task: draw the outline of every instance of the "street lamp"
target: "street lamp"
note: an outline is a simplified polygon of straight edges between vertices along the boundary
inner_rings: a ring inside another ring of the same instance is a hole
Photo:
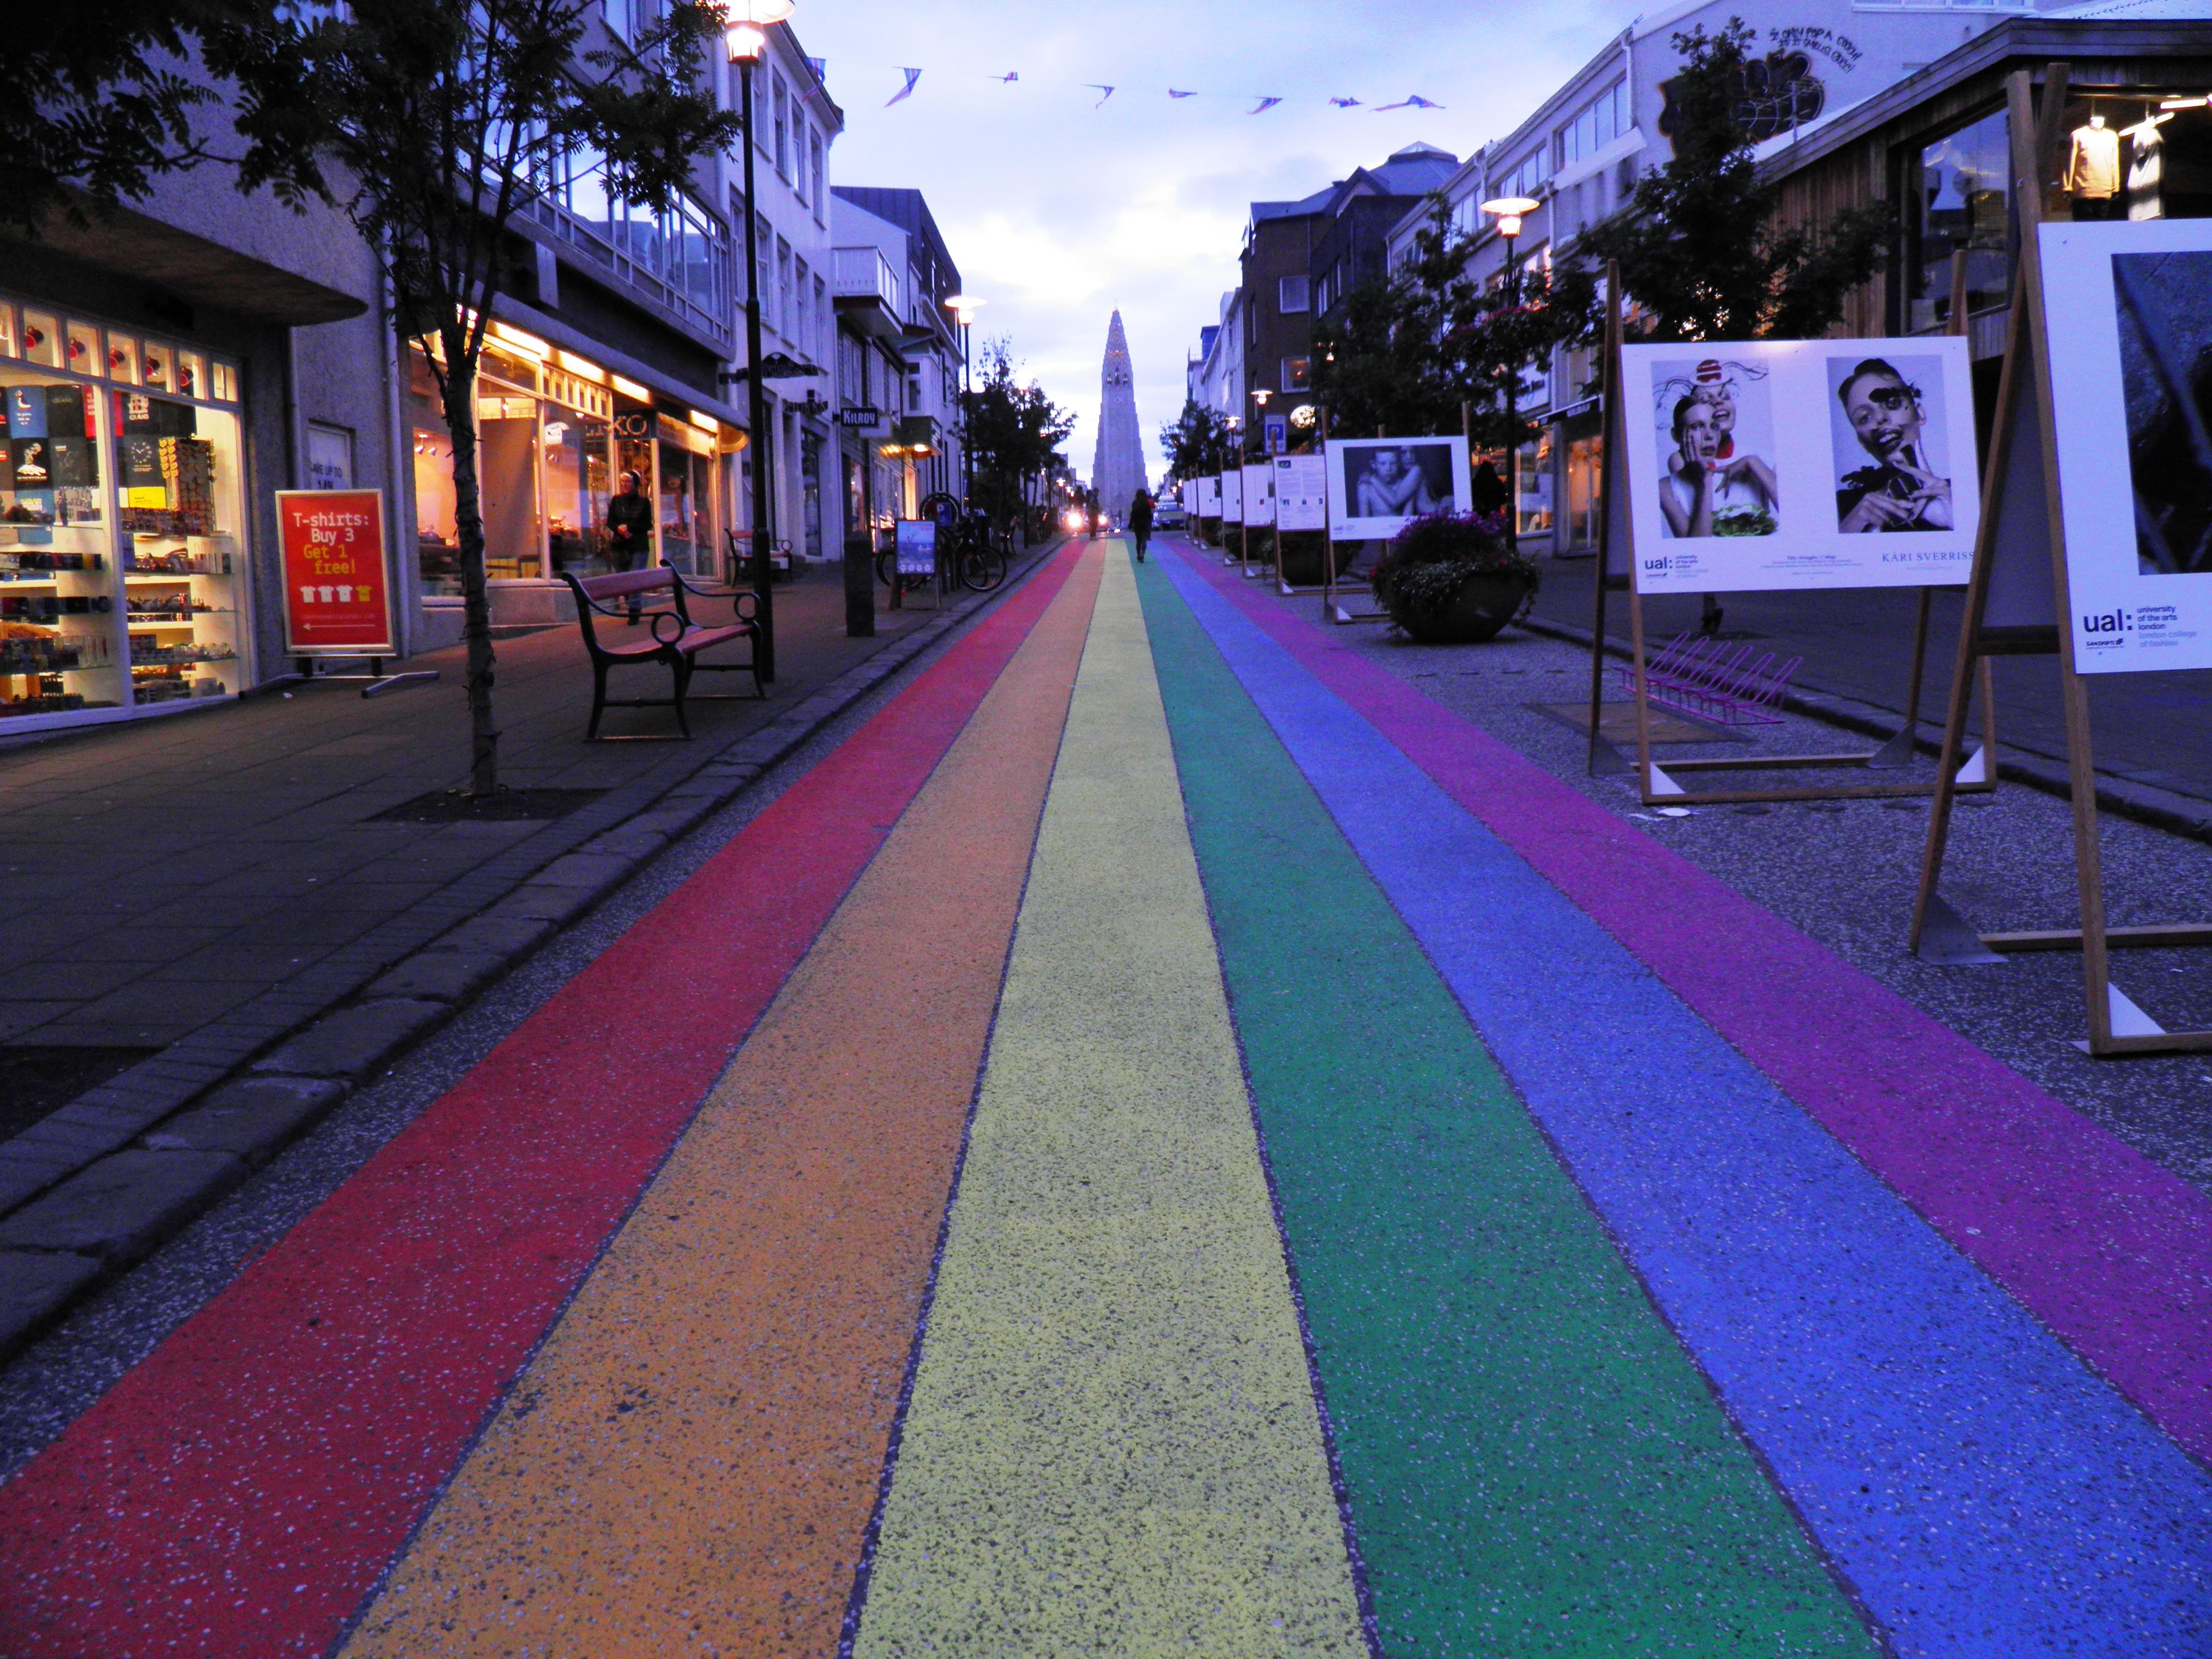
[[[970,380],[969,330],[975,313],[986,302],[983,299],[962,293],[946,296],[942,304],[952,312],[960,328],[963,363],[961,410],[961,431],[963,483],[963,504],[967,507],[972,495],[972,466],[969,427]]]
[[[1495,217],[1506,245],[1506,301],[1509,310],[1517,310],[1519,303],[1519,275],[1514,245],[1522,229],[1523,218],[1541,206],[1538,200],[1524,196],[1507,196],[1481,203],[1480,210]],[[1521,364],[1517,358],[1510,365],[1506,392],[1506,412],[1508,427],[1506,532],[1509,547],[1517,550],[1519,499],[1517,472],[1521,435],[1516,402]]]
[[[746,347],[752,494],[752,572],[757,599],[755,653],[764,682],[775,677],[769,451],[758,277],[757,214],[756,205],[752,76],[767,52],[767,27],[788,18],[795,9],[793,0],[726,0],[722,9],[728,61],[739,70],[746,279]]]

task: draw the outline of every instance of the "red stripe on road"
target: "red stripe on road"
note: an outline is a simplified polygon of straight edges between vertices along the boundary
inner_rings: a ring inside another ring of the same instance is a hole
[[[326,1649],[370,1588],[700,1101],[1073,569],[1081,550],[1069,547],[605,951],[281,1241],[124,1378],[0,1492],[0,1649],[12,1659],[304,1654]]]

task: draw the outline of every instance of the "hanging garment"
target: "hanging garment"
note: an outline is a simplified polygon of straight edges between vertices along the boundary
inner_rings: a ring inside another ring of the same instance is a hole
[[[2102,125],[2086,125],[2073,131],[2071,151],[2065,181],[2068,189],[2077,198],[2104,199],[2116,196],[2120,189],[2119,132]]]
[[[2158,125],[2148,119],[2125,131],[2130,143],[2130,157],[2126,183],[2128,218],[2132,221],[2156,220],[2162,217],[2163,137]]]

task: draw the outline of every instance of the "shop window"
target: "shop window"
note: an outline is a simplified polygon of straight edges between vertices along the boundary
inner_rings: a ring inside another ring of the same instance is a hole
[[[163,391],[172,390],[173,357],[167,346],[149,340],[145,345],[143,355],[143,382],[149,388]]]
[[[307,431],[307,466],[309,489],[319,490],[350,489],[354,483],[354,434],[350,429],[319,422],[309,422]]]
[[[92,376],[102,375],[105,371],[100,331],[92,325],[72,319],[66,324],[64,339],[64,365],[72,374]]]
[[[1902,332],[1948,332],[1954,297],[1962,295],[1967,313],[2008,304],[2013,258],[2008,117],[2002,109],[1923,147],[1911,157],[1902,295]]]
[[[58,322],[53,314],[27,310],[23,314],[22,349],[24,360],[39,367],[60,368],[62,348]],[[161,383],[166,388],[166,376]]]

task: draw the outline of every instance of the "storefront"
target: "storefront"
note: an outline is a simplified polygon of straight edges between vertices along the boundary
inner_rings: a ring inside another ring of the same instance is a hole
[[[745,434],[576,354],[501,323],[493,323],[483,349],[475,402],[487,575],[493,586],[494,622],[548,620],[530,605],[568,571],[581,575],[666,564],[687,574],[718,578],[724,574],[725,528],[732,524],[734,465],[724,464],[744,446]],[[416,550],[420,592],[432,604],[462,594],[452,448],[432,364],[419,346],[410,348],[407,402],[414,452]],[[644,502],[645,513],[615,505],[624,497]]]
[[[0,732],[127,718],[192,701],[234,696],[254,681],[251,566],[238,362],[186,342],[111,326],[106,320],[0,292],[0,391],[6,401],[7,443],[0,453]]]

